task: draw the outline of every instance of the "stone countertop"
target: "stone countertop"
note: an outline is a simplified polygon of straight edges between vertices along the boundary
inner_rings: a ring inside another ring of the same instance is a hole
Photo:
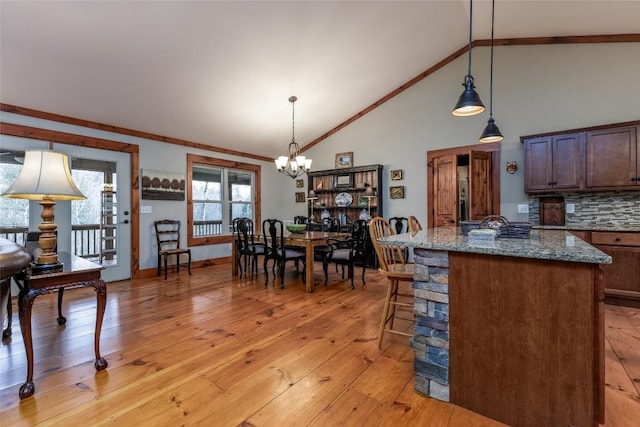
[[[577,223],[563,226],[555,226],[541,225],[533,226],[534,229],[549,230],[576,230],[595,231],[618,232],[640,232],[640,225],[622,224],[593,223]]]
[[[407,247],[456,252],[465,252],[482,254],[575,262],[599,264],[611,264],[611,257],[568,232],[563,230],[545,230],[535,229],[531,230],[530,239],[506,238],[499,238],[494,242],[470,242],[468,237],[463,235],[459,227],[438,227],[417,232],[388,236],[379,240]]]

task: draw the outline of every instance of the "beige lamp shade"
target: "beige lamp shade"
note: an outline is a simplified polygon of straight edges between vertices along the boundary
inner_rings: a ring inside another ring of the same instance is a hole
[[[366,197],[375,197],[373,190],[374,189],[370,186],[366,186],[363,196]]]
[[[14,183],[1,195],[10,198],[41,200],[43,196],[47,196],[54,200],[80,200],[86,198],[78,188],[72,178],[67,155],[59,152],[44,150],[27,150],[25,154],[23,166]]]
[[[42,207],[41,217],[42,221],[38,226],[40,231],[39,244],[41,251],[31,271],[45,272],[56,271],[62,268],[55,250],[57,242],[56,232],[57,228],[54,213],[55,200],[78,200],[86,198],[79,190],[72,178],[67,155],[59,152],[40,150],[27,150],[25,154],[24,163],[15,181],[2,195],[3,197],[33,200],[39,200]]]

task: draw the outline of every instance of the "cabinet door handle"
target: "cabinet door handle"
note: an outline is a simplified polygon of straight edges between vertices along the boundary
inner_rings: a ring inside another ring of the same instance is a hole
[[[638,180],[638,177],[633,177],[632,176],[631,181],[634,182]]]
[[[621,238],[620,237],[616,237],[614,240],[617,242],[620,242],[621,240]]]

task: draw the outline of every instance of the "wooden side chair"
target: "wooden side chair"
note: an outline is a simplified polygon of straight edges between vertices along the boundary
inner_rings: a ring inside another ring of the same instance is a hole
[[[305,216],[294,216],[294,224],[308,224],[309,220],[309,218]]]
[[[253,281],[254,274],[257,274],[257,260],[259,255],[264,255],[265,251],[265,245],[261,243],[256,243],[255,240],[253,220],[249,218],[235,218],[233,221],[234,232],[237,240],[237,261],[239,272],[239,276],[241,279],[243,272],[241,260],[244,260],[244,270],[247,271],[248,263],[250,266],[250,277]]]
[[[423,229],[419,221],[415,216],[411,215],[408,219],[408,224],[409,232],[415,232],[419,231]]]
[[[298,272],[299,262],[305,263],[306,257],[304,249],[303,250],[286,247],[284,243],[284,230],[283,221],[276,219],[264,219],[262,226],[262,231],[264,235],[265,246],[264,263],[263,263],[265,275],[265,287],[267,286],[269,277],[268,268],[268,261],[273,259],[274,263],[272,270],[275,278],[275,270],[276,266],[281,279],[281,288],[284,288],[284,275],[285,265],[287,261],[294,261],[296,266],[296,272]],[[306,269],[306,263],[304,268],[302,277],[304,282],[305,277],[304,273]]]
[[[348,276],[351,280],[351,288],[355,290],[354,281],[354,267],[356,263],[361,263],[362,267],[362,283],[365,284],[365,280],[366,262],[365,257],[368,238],[368,230],[366,220],[357,220],[351,223],[351,236],[345,239],[328,239],[327,242],[330,248],[330,252],[328,253],[323,261],[323,268],[325,276],[325,286],[327,285],[328,279],[328,264],[331,263],[342,266],[342,280],[344,280],[344,267],[347,266],[348,272]]]
[[[408,232],[408,219],[405,217],[391,217],[388,222],[393,229],[394,230],[394,234],[401,234],[407,232]]]
[[[399,282],[413,282],[414,264],[405,262],[402,247],[386,243],[380,243],[377,239],[395,234],[393,229],[387,221],[380,217],[374,217],[369,224],[370,237],[380,264],[379,272],[389,280],[378,337],[378,347],[381,348],[384,332],[410,337],[414,335],[401,330],[394,329],[394,321],[398,311],[413,312],[413,306],[414,294],[399,292]],[[400,319],[414,321],[412,314],[411,319],[399,317]],[[403,298],[399,301],[398,296]]]
[[[168,263],[168,259],[171,255],[176,257],[176,262],[175,266],[178,274],[181,266],[187,266],[189,275],[191,275],[191,252],[189,248],[180,248],[180,220],[159,220],[154,222],[157,242],[157,275],[161,275],[161,269],[164,268],[164,279],[167,280],[167,272],[169,267]],[[180,263],[180,256],[186,254],[188,257],[188,263]]]

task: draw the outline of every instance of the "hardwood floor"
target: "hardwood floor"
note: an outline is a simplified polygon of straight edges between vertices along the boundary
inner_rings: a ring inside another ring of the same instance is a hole
[[[228,265],[194,269],[193,276],[171,274],[168,280],[148,279],[108,284],[108,300],[102,332],[101,353],[109,362],[108,370],[96,373],[93,364],[93,335],[95,316],[95,296],[92,289],[76,289],[65,292],[64,312],[69,321],[63,327],[56,324],[56,294],[39,296],[34,305],[35,396],[20,402],[17,393],[26,376],[26,358],[17,318],[14,313],[13,337],[0,346],[0,426],[28,425],[84,426],[105,424],[147,426],[207,425],[224,426],[398,426],[494,426],[503,425],[454,405],[427,398],[413,391],[413,353],[405,338],[393,335],[385,338],[382,351],[377,349],[376,336],[387,280],[368,270],[364,289],[357,279],[355,291],[330,268],[329,287],[317,286],[314,294],[306,294],[302,282],[289,270],[285,290],[271,284],[265,289],[262,273],[256,281],[233,279]],[[640,414],[640,309],[606,306],[606,426],[637,426]]]

